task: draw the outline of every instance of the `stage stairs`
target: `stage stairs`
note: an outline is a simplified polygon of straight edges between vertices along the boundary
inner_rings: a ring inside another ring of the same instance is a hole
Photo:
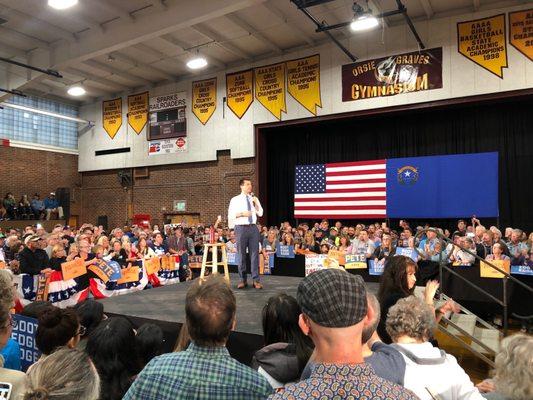
[[[460,312],[456,314],[449,314],[442,317],[438,326],[438,332],[449,340],[488,365],[493,369],[495,355],[499,352],[501,340],[508,334],[508,310],[507,287],[508,280],[512,280],[515,284],[522,285],[533,297],[533,288],[529,286],[495,265],[483,259],[468,249],[458,245],[478,260],[483,261],[491,267],[504,275],[502,279],[503,290],[502,299],[498,298],[487,292],[482,288],[463,277],[447,265],[447,259],[439,261],[439,279],[442,289],[443,285],[444,270],[463,280],[473,289],[483,294],[495,303],[495,309],[502,307],[502,329],[484,320],[457,302],[460,308]],[[454,243],[435,229],[429,228],[416,233],[415,240],[428,231],[434,231],[441,242],[441,248],[445,248],[447,243]],[[435,304],[436,309],[450,299],[445,293],[439,291],[437,300]],[[423,296],[424,287],[417,287],[414,295]]]

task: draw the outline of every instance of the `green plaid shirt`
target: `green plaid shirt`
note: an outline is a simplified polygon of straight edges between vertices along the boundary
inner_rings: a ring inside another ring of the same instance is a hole
[[[191,343],[186,351],[175,353],[168,353],[155,358],[144,368],[133,383],[123,399],[128,400],[144,400],[153,399],[162,400],[166,399],[213,400],[265,399],[274,391],[265,379],[252,369],[238,362],[230,356],[228,350],[224,347],[211,348],[199,346]]]

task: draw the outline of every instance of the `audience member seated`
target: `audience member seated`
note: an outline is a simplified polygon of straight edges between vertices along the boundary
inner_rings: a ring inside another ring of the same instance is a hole
[[[56,244],[53,248],[51,253],[51,257],[48,264],[48,268],[55,271],[61,271],[61,264],[66,262],[67,260],[67,255],[64,246],[59,244]]]
[[[129,256],[128,252],[123,248],[121,240],[112,239],[111,242],[111,251],[104,259],[114,261],[119,264],[121,268],[126,268]],[[102,250],[103,253],[103,247]]]
[[[0,349],[4,348],[8,342],[12,332],[12,328],[16,326],[11,316],[10,311],[14,303],[13,283],[10,274],[6,271],[0,271]],[[25,373],[4,367],[4,358],[0,355],[0,385],[4,383],[11,385],[11,389],[6,390],[8,394],[3,394],[3,398],[12,399],[16,399],[24,392],[25,386]]]
[[[187,350],[163,355],[155,358],[143,369],[125,396],[124,400],[135,399],[156,399],[160,400],[171,399],[208,399],[212,400],[221,399],[264,399],[272,392],[272,388],[265,379],[252,369],[239,363],[230,356],[225,346],[231,330],[235,327],[236,300],[232,291],[223,278],[217,275],[211,275],[203,283],[198,279],[193,282],[186,295],[185,308],[187,328],[192,341]]]
[[[135,338],[135,343],[141,363],[141,368],[144,368],[153,358],[162,354],[164,341],[162,329],[157,325],[150,323],[145,323],[138,328]]]
[[[482,395],[487,399],[494,400],[528,400],[533,399],[533,336],[522,334],[516,334],[502,339],[500,352],[496,355],[495,362],[494,379],[485,381],[478,385],[479,390],[486,392]]]
[[[382,237],[382,241],[379,246],[375,249],[373,256],[375,259],[380,260],[386,257],[395,255],[396,249],[393,245],[392,242],[391,236],[385,233]]]
[[[77,345],[77,349],[84,350],[86,346],[88,337],[104,319],[108,319],[104,312],[104,308],[103,304],[92,299],[88,299],[77,304],[73,307],[78,317],[80,324],[85,328],[83,334],[80,334],[80,340]]]
[[[289,383],[298,381],[308,361],[314,347],[311,339],[303,334],[298,325],[298,321],[301,310],[295,298],[286,294],[280,294],[270,298],[263,308],[262,317],[263,336],[265,341],[265,347],[256,352],[252,361],[252,367],[265,377],[274,389],[278,389]]]
[[[24,219],[33,219],[34,215],[33,216],[33,211],[31,207],[31,204],[26,194],[23,194],[21,198],[18,203],[18,213],[19,218]]]
[[[35,193],[31,202],[31,206],[34,216],[39,219],[44,219],[44,218],[46,214],[44,203],[40,198],[39,194]]]
[[[511,229],[510,240],[506,243],[509,250],[511,259],[511,263],[514,265],[520,265],[523,263],[523,259],[528,256],[528,252],[527,245],[522,240],[523,231],[519,229]]]
[[[88,339],[86,346],[86,351],[89,356],[96,367],[101,379],[101,383],[100,400],[118,400],[122,398],[141,369],[140,362],[135,344],[135,332],[131,323],[126,319],[122,317],[113,317],[101,322],[91,334]]]
[[[49,259],[47,254],[42,248],[41,238],[36,235],[30,235],[25,239],[26,247],[19,253],[20,267],[20,272],[32,275],[37,275],[43,270],[48,268]]]
[[[74,310],[69,308],[63,309],[54,306],[50,306],[40,311],[38,318],[38,325],[35,337],[35,342],[39,350],[43,355],[42,359],[53,353],[57,348],[65,346],[71,348],[75,348],[80,340],[80,336],[84,333],[85,329],[79,322],[78,318]]]
[[[347,235],[342,234],[339,239],[339,244],[336,249],[345,253],[350,246],[351,245],[349,236]]]
[[[23,399],[26,400],[97,400],[99,397],[100,379],[94,365],[86,354],[79,350],[67,348],[60,348],[56,352],[45,359],[38,362],[29,369],[27,376],[27,387]]]
[[[445,400],[466,400],[483,399],[477,388],[472,383],[469,377],[459,365],[454,357],[435,347],[429,342],[433,337],[433,333],[436,328],[436,322],[433,309],[422,300],[412,296],[400,300],[388,310],[386,326],[387,332],[394,342],[394,346],[403,356],[406,363],[404,382],[404,386],[412,391],[422,400],[440,399]]]
[[[502,245],[498,242],[493,244],[492,249],[492,254],[487,255],[485,258],[487,261],[502,260],[510,260],[510,257],[504,254],[503,253],[503,249]]]
[[[297,383],[286,386],[284,390],[271,396],[270,399],[293,399],[297,398],[314,399],[360,398],[383,399],[416,399],[411,392],[376,375],[372,367],[364,362],[362,348],[362,331],[372,318],[372,309],[367,307],[366,290],[362,278],[339,269],[326,269],[317,271],[303,279],[298,286],[297,298],[302,311],[298,322],[304,334],[310,336],[315,345],[314,356],[314,366],[310,378]]]
[[[52,213],[56,213],[58,219],[63,219],[63,210],[55,196],[55,192],[51,192],[47,198],[45,198],[44,203],[46,215],[46,220],[50,220],[51,216]]]
[[[17,212],[17,204],[14,196],[12,193],[8,192],[5,196],[3,202],[3,206],[6,212],[5,217],[8,219],[16,219],[18,215]]]

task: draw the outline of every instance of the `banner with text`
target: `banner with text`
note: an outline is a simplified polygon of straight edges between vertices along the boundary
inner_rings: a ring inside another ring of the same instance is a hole
[[[276,251],[276,256],[280,258],[295,258],[295,255],[294,246],[290,245],[278,245]]]
[[[149,141],[149,149],[148,153],[151,157],[151,155],[158,155],[176,153],[182,153],[187,151],[187,137],[181,137],[176,139],[165,139],[153,141]]]
[[[204,80],[192,82],[192,111],[193,113],[204,126],[211,117],[216,109],[217,93],[217,78],[213,78]]]
[[[186,103],[187,105],[186,92],[179,92],[177,93],[153,97],[149,98],[150,121],[147,140],[154,140],[168,139],[187,136]]]
[[[400,94],[442,88],[442,48],[429,49],[359,62],[342,66],[342,102],[381,97],[385,97]]]
[[[368,262],[369,275],[379,276],[383,274],[384,270],[385,262],[385,258],[381,259],[382,260],[369,259]]]
[[[120,97],[115,99],[102,102],[102,114],[103,127],[107,134],[113,139],[122,125],[122,100]]]
[[[305,255],[305,276],[307,276],[314,272],[328,268],[325,264],[328,257],[326,254],[317,254],[311,253]]]
[[[139,135],[145,127],[147,123],[148,119],[149,101],[149,92],[140,93],[128,96],[128,110],[127,114],[128,122],[129,126]]]
[[[322,108],[320,85],[320,55],[317,54],[309,57],[288,61],[286,62],[287,68],[287,89],[289,93],[294,99],[315,116],[317,115],[317,106]]]
[[[230,110],[240,119],[246,113],[253,101],[253,70],[249,70],[232,73],[226,75],[226,90],[227,104]]]
[[[500,14],[491,17],[457,23],[457,30],[458,52],[467,58],[490,72],[503,79],[503,68],[508,68],[507,54],[505,18],[505,14]]]
[[[532,9],[522,11],[512,12],[509,13],[509,43],[533,62],[533,9]]]
[[[22,371],[26,371],[30,366],[39,360],[41,353],[38,349],[35,341],[35,337],[38,325],[38,320],[36,319],[18,314],[14,314],[11,318],[16,322],[16,326],[12,329],[11,338],[19,343],[21,355],[21,367]]]
[[[363,269],[367,268],[366,255],[364,254],[346,254],[345,257],[345,269]]]
[[[281,112],[287,112],[285,94],[285,63],[280,63],[254,69],[255,89],[255,98],[271,113],[279,120],[281,120]]]

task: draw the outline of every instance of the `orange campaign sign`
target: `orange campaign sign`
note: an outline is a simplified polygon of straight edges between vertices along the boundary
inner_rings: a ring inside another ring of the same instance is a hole
[[[122,99],[120,98],[106,101],[102,101],[102,114],[103,127],[109,136],[113,139],[122,125]]]
[[[485,278],[502,278],[505,276],[490,266],[490,265],[483,261],[481,261],[480,266],[480,277]],[[509,259],[505,260],[493,260],[489,262],[505,272],[510,273],[510,260]]]
[[[135,282],[139,281],[139,278],[140,268],[136,266],[128,266],[130,267],[121,270],[122,277],[121,278],[117,280],[117,284],[119,284]]]
[[[533,9],[518,11],[509,13],[509,43],[533,62]]]
[[[161,269],[166,270],[175,270],[175,264],[176,260],[175,256],[167,256],[163,255],[165,256],[161,256]]]
[[[87,269],[93,272],[105,283],[109,281],[111,276],[115,273],[115,270],[111,267],[103,260],[98,260],[96,265],[90,265]]]
[[[461,22],[457,24],[457,30],[458,50],[460,54],[499,77],[503,79],[503,69],[508,67],[507,55],[506,32],[506,19],[504,14],[500,14],[495,16],[469,21]]]
[[[0,269],[6,269],[6,263],[4,261],[0,261]]]
[[[146,271],[146,273],[149,275],[156,273],[160,270],[161,266],[160,260],[157,256],[152,258],[143,260]]]
[[[246,113],[253,101],[253,72],[250,68],[250,70],[232,73],[226,75],[226,90],[227,104],[230,110],[240,119]]]
[[[78,258],[72,261],[63,263],[61,265],[63,280],[67,280],[76,278],[87,273],[87,268],[86,268],[84,260],[80,258]]]
[[[148,120],[149,98],[149,92],[140,93],[128,96],[128,114],[127,112],[128,123],[137,134],[140,134],[146,125]]]

